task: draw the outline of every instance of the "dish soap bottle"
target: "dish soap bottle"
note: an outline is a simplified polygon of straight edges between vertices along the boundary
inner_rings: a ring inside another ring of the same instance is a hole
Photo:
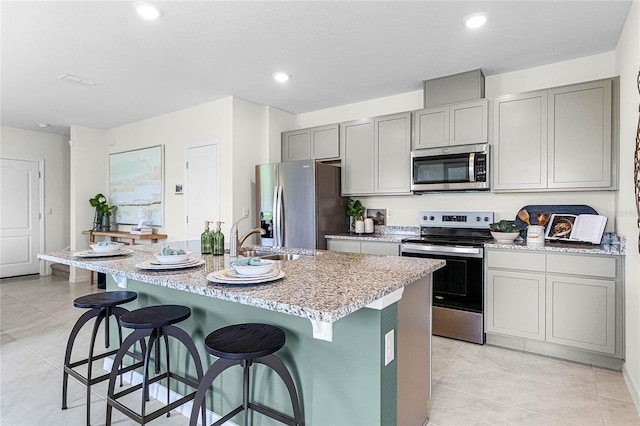
[[[213,238],[212,234],[209,229],[209,221],[205,221],[205,229],[201,236],[201,254],[203,255],[208,254],[212,254],[212,242]]]
[[[224,235],[221,231],[221,224],[225,222],[216,221],[216,231],[213,235],[213,255],[224,255]]]

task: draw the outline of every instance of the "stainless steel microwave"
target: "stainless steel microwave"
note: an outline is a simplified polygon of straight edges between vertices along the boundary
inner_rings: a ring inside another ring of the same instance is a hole
[[[489,168],[489,144],[473,144],[416,150],[411,152],[411,167],[412,173],[411,190],[416,193],[439,191],[478,191],[490,189]]]

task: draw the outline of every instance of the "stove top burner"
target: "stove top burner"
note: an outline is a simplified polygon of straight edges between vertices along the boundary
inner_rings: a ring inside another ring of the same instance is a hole
[[[419,238],[408,238],[402,241],[403,243],[424,244],[447,246],[467,246],[480,247],[492,239],[489,228],[489,224],[493,222],[493,212],[444,212],[422,211],[420,215],[421,234]]]

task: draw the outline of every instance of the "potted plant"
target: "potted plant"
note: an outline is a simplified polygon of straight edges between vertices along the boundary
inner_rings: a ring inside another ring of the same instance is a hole
[[[98,192],[93,198],[89,199],[90,205],[95,208],[94,222],[93,226],[93,230],[100,231],[110,231],[110,217],[113,213],[117,206],[109,206],[106,201],[106,197],[102,194]]]
[[[502,220],[496,223],[491,223],[489,226],[491,233],[495,240],[499,242],[511,242],[515,240],[520,234],[520,230],[512,221]]]
[[[346,212],[350,219],[350,232],[354,232],[355,228],[355,222],[358,220],[364,220],[365,208],[359,200],[355,200],[349,197],[347,204]]]

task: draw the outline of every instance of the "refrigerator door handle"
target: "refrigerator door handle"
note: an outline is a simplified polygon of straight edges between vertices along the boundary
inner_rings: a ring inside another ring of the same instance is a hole
[[[272,208],[273,220],[273,240],[274,247],[278,245],[279,224],[278,209],[278,191],[279,185],[275,185],[273,193],[273,204]]]
[[[279,247],[284,246],[284,232],[283,209],[283,186],[279,185],[277,188],[277,207],[276,205],[277,213],[277,221],[276,236],[275,245]]]

